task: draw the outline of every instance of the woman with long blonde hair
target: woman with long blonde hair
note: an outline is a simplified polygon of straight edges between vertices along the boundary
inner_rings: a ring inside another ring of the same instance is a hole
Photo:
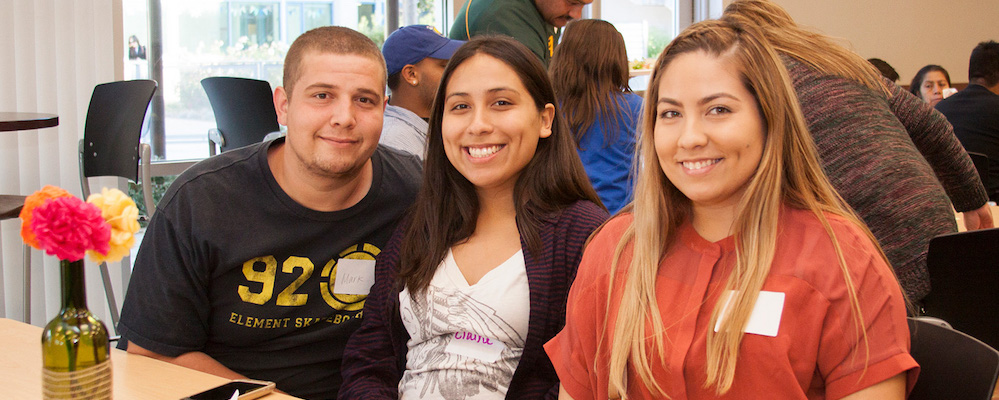
[[[753,27],[720,21],[706,21],[690,26],[664,50],[653,70],[645,100],[644,123],[638,154],[641,160],[632,212],[614,217],[590,240],[569,296],[565,329],[545,346],[561,381],[563,398],[583,399],[610,398],[804,398],[901,399],[914,382],[917,365],[908,353],[909,341],[904,297],[875,239],[832,188],[821,166],[785,68],[777,54]]]

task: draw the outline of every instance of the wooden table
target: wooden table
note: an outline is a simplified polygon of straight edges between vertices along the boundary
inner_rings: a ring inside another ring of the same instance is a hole
[[[113,348],[111,354],[113,369],[114,399],[153,399],[176,400],[211,388],[226,383],[227,379],[146,357],[127,353]],[[0,387],[3,392],[2,398],[19,399],[41,399],[41,328],[4,318],[0,322]],[[296,399],[295,397],[273,393],[260,398],[266,400]]]
[[[29,130],[45,128],[57,126],[59,122],[57,115],[40,113],[6,112],[0,112],[0,131],[8,131]]]

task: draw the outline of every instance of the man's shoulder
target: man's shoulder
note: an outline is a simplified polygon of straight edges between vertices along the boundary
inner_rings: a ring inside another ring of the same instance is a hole
[[[379,144],[373,157],[374,160],[381,163],[382,173],[384,179],[383,184],[391,185],[394,187],[411,188],[414,192],[419,186],[422,181],[422,163],[416,155],[406,152],[381,144]]]
[[[422,163],[419,158],[412,154],[389,147],[390,146],[379,145],[374,153],[379,157],[388,165],[405,167],[410,170],[415,169],[416,174],[422,174]]]
[[[544,21],[532,0],[471,0],[472,4],[467,15],[469,27],[468,28],[473,35],[484,33],[496,33],[495,29],[507,26],[522,25],[536,23],[543,25]],[[491,29],[483,29],[487,27]]]
[[[471,0],[471,4],[469,10],[472,15],[480,18],[484,16],[509,15],[537,14],[540,15],[532,0]]]
[[[170,186],[160,203],[167,203],[179,192],[185,192],[192,191],[199,192],[203,189],[202,185],[216,186],[220,188],[231,187],[235,189],[234,185],[218,185],[219,182],[231,182],[236,177],[245,175],[251,170],[255,169],[253,164],[260,151],[266,151],[260,148],[265,147],[267,143],[261,143],[233,150],[214,156],[210,157],[198,162],[180,174]]]
[[[935,107],[939,111],[950,118],[955,114],[972,114],[981,112],[985,112],[991,114],[995,112],[995,107],[999,107],[999,95],[994,94],[986,88],[979,85],[972,84],[951,96],[939,102]]]

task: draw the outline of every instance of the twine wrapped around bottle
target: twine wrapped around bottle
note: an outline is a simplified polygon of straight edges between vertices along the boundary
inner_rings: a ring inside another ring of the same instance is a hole
[[[42,380],[43,398],[48,399],[111,399],[113,389],[112,382],[111,363],[109,359],[108,361],[85,369],[68,372],[58,372],[43,368]]]

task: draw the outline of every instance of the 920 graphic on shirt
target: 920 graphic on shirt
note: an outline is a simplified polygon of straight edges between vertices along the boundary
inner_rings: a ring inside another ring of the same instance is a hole
[[[325,316],[277,319],[270,321],[233,312],[229,319],[231,323],[256,328],[301,327],[324,321],[337,324],[360,317],[373,277],[375,259],[381,250],[368,242],[350,246],[323,264],[316,277],[316,263],[306,257],[290,256],[280,261],[272,255],[260,256],[245,261],[242,266],[242,274],[246,281],[236,287],[239,298],[245,303],[259,305],[273,305],[285,307],[300,307],[321,298],[335,315],[324,312]],[[338,275],[345,280],[344,284],[337,285]],[[278,284],[290,280],[289,284]],[[313,306],[310,310],[318,310]]]

